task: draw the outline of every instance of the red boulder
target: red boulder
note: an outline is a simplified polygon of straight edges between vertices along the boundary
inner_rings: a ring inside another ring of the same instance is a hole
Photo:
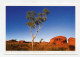
[[[60,45],[64,43],[67,43],[67,41],[66,37],[62,36],[59,36],[55,37],[51,39],[50,38],[50,43],[53,44]]]
[[[71,50],[75,50],[75,38],[71,37],[68,39],[69,50],[70,49]]]
[[[71,37],[68,39],[68,44],[71,45],[75,46],[75,38]]]

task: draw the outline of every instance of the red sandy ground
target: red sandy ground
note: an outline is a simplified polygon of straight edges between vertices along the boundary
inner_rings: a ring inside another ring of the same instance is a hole
[[[67,38],[63,36],[59,36],[55,37],[51,39],[50,38],[50,42],[46,42],[44,41],[41,43],[38,42],[34,42],[34,46],[33,51],[75,51],[75,38],[70,37],[68,40],[68,44],[67,42]],[[24,51],[22,50],[27,51],[31,51],[32,49],[32,43],[30,42],[26,42],[22,40],[20,41],[6,41],[6,50],[9,51],[17,51],[15,50],[20,51]]]

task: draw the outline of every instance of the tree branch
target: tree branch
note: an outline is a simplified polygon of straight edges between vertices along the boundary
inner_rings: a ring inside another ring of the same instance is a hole
[[[36,35],[32,38],[35,39],[35,37],[36,37],[39,30],[41,29],[40,24],[39,25],[39,29],[37,30],[36,28]]]
[[[33,39],[33,37],[32,28],[31,29],[31,33]]]

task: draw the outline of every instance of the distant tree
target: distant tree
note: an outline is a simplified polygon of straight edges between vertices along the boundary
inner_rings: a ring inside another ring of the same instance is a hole
[[[44,23],[47,19],[47,17],[45,17],[49,14],[49,10],[45,8],[44,8],[42,13],[40,12],[41,13],[36,13],[32,10],[33,11],[27,11],[26,19],[29,19],[27,23],[25,24],[28,25],[30,27],[32,38],[32,49],[33,51],[33,46],[34,40],[36,37],[38,32],[41,28],[41,24],[45,24]],[[36,34],[33,36],[32,30],[35,29],[36,29]],[[38,26],[38,30],[37,28]]]
[[[41,37],[40,42],[41,43],[43,39]]]

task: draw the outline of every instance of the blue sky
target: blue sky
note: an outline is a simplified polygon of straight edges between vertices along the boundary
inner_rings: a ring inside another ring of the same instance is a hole
[[[32,39],[31,32],[29,27],[25,25],[26,23],[27,22],[28,22],[26,18],[26,12],[29,11],[33,10],[37,13],[42,12],[43,9],[46,8],[50,11],[50,13],[47,17],[47,20],[44,24],[40,31],[39,31],[37,36],[34,41],[40,41],[41,38],[43,38],[43,41],[50,41],[51,38],[58,36],[63,36],[67,37],[67,39],[70,37],[75,37],[75,6],[6,6],[6,40],[14,39],[19,40],[31,41]],[[33,31],[33,34],[35,34],[35,31]]]

